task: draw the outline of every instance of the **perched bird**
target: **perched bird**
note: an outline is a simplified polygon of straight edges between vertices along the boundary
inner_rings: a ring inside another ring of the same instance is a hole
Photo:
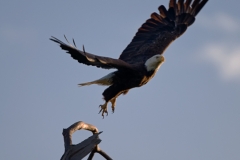
[[[82,51],[77,49],[77,48],[73,39],[74,45],[71,45],[65,37],[65,38],[69,44],[67,44],[54,37],[49,39],[59,44],[61,48],[71,55],[71,57],[81,63],[98,67],[105,69],[117,69],[117,70],[101,78],[94,81],[78,84],[82,86],[94,84],[110,86],[103,92],[104,105],[100,105],[101,108],[99,112],[104,118],[104,114],[108,114],[107,107],[108,102],[111,102],[112,106],[112,111],[114,112],[117,97],[122,94],[126,94],[130,89],[143,86],[154,76],[164,61],[163,53],[168,46],[185,32],[189,26],[193,24],[196,16],[204,6],[208,0],[177,0],[170,0],[168,10],[162,4],[158,9],[160,13],[152,13],[150,18],[140,27],[131,42],[123,51],[118,59],[100,56],[85,52],[84,46]]]

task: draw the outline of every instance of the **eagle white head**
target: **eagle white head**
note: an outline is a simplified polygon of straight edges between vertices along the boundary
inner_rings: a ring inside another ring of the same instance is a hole
[[[148,72],[149,71],[156,71],[160,68],[161,64],[164,64],[162,63],[166,60],[165,59],[162,55],[154,55],[154,56],[150,58],[145,62],[145,66]]]

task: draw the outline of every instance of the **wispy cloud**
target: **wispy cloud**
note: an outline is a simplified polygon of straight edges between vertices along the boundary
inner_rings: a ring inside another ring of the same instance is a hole
[[[203,50],[204,55],[204,59],[213,64],[216,68],[222,77],[226,80],[236,80],[234,79],[240,80],[240,46],[231,46],[231,47],[227,44],[215,43],[207,45],[206,45]]]
[[[240,48],[239,43],[240,45],[239,37],[235,35],[240,34],[240,21],[236,18],[226,13],[214,13],[216,14],[206,16],[206,15],[199,17],[200,23],[203,27],[211,31],[211,33],[215,33],[208,37],[208,41],[205,45],[201,50],[205,61],[213,65],[217,70],[222,78],[229,81],[236,80],[240,81]]]
[[[236,18],[225,13],[221,12],[210,15],[205,15],[203,14],[202,16],[198,17],[198,20],[202,26],[206,27],[210,29],[217,30],[221,30],[227,32],[240,32],[240,21]]]

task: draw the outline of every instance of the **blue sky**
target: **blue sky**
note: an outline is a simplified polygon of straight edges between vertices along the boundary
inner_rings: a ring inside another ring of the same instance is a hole
[[[120,96],[117,101],[116,112],[103,119],[98,113],[98,105],[103,104],[102,95],[105,87],[99,86],[78,87],[77,83],[95,80],[114,70],[105,70],[80,64],[63,51],[55,44],[49,40],[51,35],[63,40],[64,33],[69,39],[74,38],[79,49],[84,43],[86,51],[99,55],[117,58],[130,41],[140,26],[149,16],[153,12],[157,12],[158,5],[168,5],[168,0],[139,1],[135,0],[110,1],[32,1],[26,0],[18,1],[14,0],[0,2],[0,72],[1,76],[0,91],[0,100],[1,104],[0,119],[1,134],[0,139],[0,159],[10,160],[15,159],[59,159],[64,152],[63,139],[61,134],[62,128],[66,128],[75,122],[81,120],[94,125],[103,132],[100,137],[102,141],[100,147],[114,159],[133,159],[202,160],[237,160],[240,156],[240,61],[240,36],[239,1],[217,1],[210,0],[197,17],[196,21],[187,31],[184,35],[171,44],[165,53],[166,62],[162,66],[155,77],[145,86],[132,90],[125,96]],[[73,142],[78,143],[91,135],[86,130],[74,133]],[[97,155],[95,159],[103,159]]]

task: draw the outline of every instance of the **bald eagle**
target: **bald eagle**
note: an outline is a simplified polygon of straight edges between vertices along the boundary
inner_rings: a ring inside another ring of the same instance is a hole
[[[49,39],[59,44],[61,48],[71,55],[71,57],[81,63],[98,67],[105,69],[117,69],[117,70],[99,79],[90,82],[78,84],[80,86],[84,86],[94,84],[110,86],[103,92],[104,105],[100,105],[100,114],[101,112],[104,119],[104,114],[108,115],[107,106],[109,101],[112,105],[112,110],[114,113],[117,97],[122,94],[126,94],[130,89],[143,86],[154,76],[164,61],[163,53],[168,46],[185,32],[189,26],[193,24],[196,16],[204,6],[208,0],[186,0],[187,1],[181,0],[170,0],[168,10],[162,5],[158,8],[159,14],[155,12],[151,14],[151,18],[146,21],[138,30],[131,42],[123,51],[118,59],[100,56],[85,52],[84,46],[82,51],[77,49],[74,39],[72,46],[65,37],[66,41],[70,44],[67,44],[54,37]]]

